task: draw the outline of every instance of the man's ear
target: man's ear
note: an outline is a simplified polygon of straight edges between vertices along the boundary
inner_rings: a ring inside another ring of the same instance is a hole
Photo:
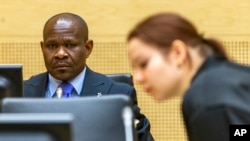
[[[40,47],[43,48],[44,42],[42,41],[40,41]]]
[[[88,58],[92,51],[93,47],[93,40],[89,39],[90,40],[87,40],[85,44],[86,50],[85,54],[86,52],[86,58]]]
[[[188,55],[188,47],[183,41],[179,40],[174,40],[171,45],[170,49],[169,54],[171,60],[174,64],[175,65],[178,67],[182,66],[183,62],[184,63],[188,56],[187,53]]]

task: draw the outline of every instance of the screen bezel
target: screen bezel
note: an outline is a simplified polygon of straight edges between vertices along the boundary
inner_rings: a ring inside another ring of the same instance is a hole
[[[72,136],[72,125],[74,118],[72,114],[68,113],[59,113],[55,114],[51,113],[24,113],[26,114],[18,113],[11,113],[5,114],[7,113],[1,114],[0,115],[0,134],[5,135],[0,137],[0,138],[5,139],[15,140],[15,135],[19,135],[19,140],[29,140],[35,136],[37,139],[35,140],[45,140],[46,138],[53,141],[73,141]]]

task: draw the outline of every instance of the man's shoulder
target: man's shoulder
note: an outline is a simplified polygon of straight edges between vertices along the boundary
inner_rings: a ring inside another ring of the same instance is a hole
[[[44,73],[40,73],[32,76],[28,79],[26,80],[24,80],[24,84],[36,84],[42,80],[47,78],[47,72],[42,72]]]
[[[88,75],[92,75],[87,77],[90,78],[96,81],[100,80],[105,82],[108,83],[109,83],[116,87],[121,87],[128,88],[133,87],[127,83],[119,82],[114,80],[109,77],[108,76],[108,75],[93,71],[92,70],[88,68],[88,73],[85,74]]]
[[[107,76],[106,74],[96,73],[97,76],[101,79],[112,84],[114,88],[115,87],[129,88],[133,87],[132,86],[126,83],[122,82],[116,81]]]

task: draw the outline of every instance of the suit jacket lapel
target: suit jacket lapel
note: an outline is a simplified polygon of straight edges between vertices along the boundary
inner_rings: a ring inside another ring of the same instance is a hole
[[[94,72],[90,69],[87,67],[86,66],[86,70],[85,79],[83,85],[83,89],[81,93],[81,96],[96,96],[100,94],[100,92],[103,96],[103,94],[107,94],[112,84],[112,82],[107,80],[107,79],[104,75]]]

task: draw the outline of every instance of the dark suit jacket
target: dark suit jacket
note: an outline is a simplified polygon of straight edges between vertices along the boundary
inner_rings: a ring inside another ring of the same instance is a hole
[[[123,83],[118,83],[112,80],[105,76],[105,75],[94,72],[87,67],[86,70],[85,78],[83,86],[83,90],[80,95],[83,96],[97,96],[97,93],[101,93],[102,95],[119,94],[125,94],[131,97],[131,99],[134,105],[133,108],[135,116],[135,118],[139,120],[140,121],[138,125],[137,126],[138,140],[141,141],[152,141],[154,140],[150,132],[150,125],[149,121],[144,115],[140,113],[140,109],[137,105],[137,101],[136,92],[134,88],[127,84]],[[48,74],[47,72],[33,76],[28,80],[24,81],[24,96],[27,97],[45,97],[45,93],[47,85],[48,79]]]
[[[193,79],[190,89],[186,93],[184,97],[182,106],[183,114],[187,130],[188,136],[190,141],[229,141],[229,130],[230,124],[250,124],[250,68],[248,67],[239,65],[231,62],[222,57],[213,56],[208,58],[202,66],[196,75]]]

